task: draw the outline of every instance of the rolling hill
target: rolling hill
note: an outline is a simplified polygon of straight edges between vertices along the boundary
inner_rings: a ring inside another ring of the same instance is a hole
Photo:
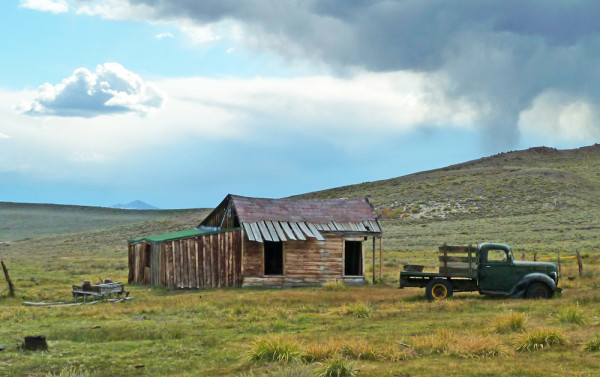
[[[594,250],[600,243],[600,196],[600,144],[577,149],[564,150],[542,147],[504,153],[438,169],[395,178],[341,187],[299,195],[303,198],[333,198],[369,195],[384,224],[386,249],[406,251],[431,250],[443,243],[471,243],[485,241],[507,242],[519,249],[552,251],[566,249]],[[179,230],[195,226],[207,212],[202,209],[176,210],[150,210],[142,211],[92,207],[0,202],[0,242],[93,231],[108,235],[112,242],[119,242],[112,236],[121,235],[123,244],[126,238]]]
[[[198,222],[198,218],[193,215],[203,211],[202,209],[168,210],[128,210],[100,207],[64,205],[0,202],[0,242],[4,242],[35,238],[41,236],[82,232],[102,228],[123,226],[129,224],[163,220],[169,218],[177,218],[176,223],[186,223],[190,221]],[[190,216],[189,220],[186,216]]]
[[[542,147],[504,153],[443,168],[390,179],[347,186],[300,195],[304,198],[327,198],[369,195],[383,222],[386,232],[386,244],[394,250],[415,250],[432,249],[443,243],[470,243],[484,241],[509,242],[518,248],[553,250],[566,248],[594,249],[600,244],[600,239],[597,235],[600,224],[600,144],[577,149],[564,150]]]

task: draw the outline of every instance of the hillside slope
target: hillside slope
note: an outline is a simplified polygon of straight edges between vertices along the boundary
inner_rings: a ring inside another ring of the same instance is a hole
[[[369,195],[385,226],[387,243],[392,249],[407,250],[431,249],[444,242],[468,243],[488,240],[509,242],[518,247],[531,249],[592,248],[600,245],[600,238],[596,236],[600,218],[600,144],[571,150],[559,150],[543,147],[505,153],[438,169],[386,180],[370,182],[300,195],[305,198],[327,198]]]
[[[500,154],[443,168],[390,179],[347,186],[299,195],[304,198],[334,198],[370,195],[385,229],[385,249],[390,250],[413,251],[432,250],[444,242],[462,244],[487,241],[508,242],[517,250],[534,250],[545,251],[566,250],[597,251],[600,241],[600,144],[572,150],[559,150],[542,147]],[[195,225],[209,212],[201,209],[144,211],[133,211],[94,207],[68,206],[0,202],[0,244],[3,242],[81,232],[119,234],[122,239],[110,241],[124,245],[127,238],[179,230]],[[124,232],[116,231],[120,226]]]

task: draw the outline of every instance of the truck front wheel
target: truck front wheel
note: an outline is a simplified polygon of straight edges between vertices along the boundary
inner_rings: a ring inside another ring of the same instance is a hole
[[[526,291],[526,296],[527,298],[536,299],[545,299],[550,298],[551,294],[550,290],[546,284],[539,282],[535,282],[531,284],[530,284]]]
[[[442,300],[452,296],[453,294],[453,289],[452,285],[448,280],[444,279],[434,279],[428,283],[426,287],[426,297],[430,300]]]

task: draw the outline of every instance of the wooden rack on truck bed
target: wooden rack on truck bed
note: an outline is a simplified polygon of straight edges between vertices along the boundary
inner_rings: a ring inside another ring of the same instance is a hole
[[[400,275],[400,288],[413,287],[426,288],[426,296],[430,299],[441,299],[452,296],[453,292],[468,291],[477,290],[477,247],[473,246],[449,246],[445,244],[439,247],[439,272],[434,272],[402,271]]]
[[[443,245],[438,249],[442,255],[439,256],[440,265],[439,270],[439,276],[469,278],[477,278],[477,248],[470,245],[468,246],[453,246]]]

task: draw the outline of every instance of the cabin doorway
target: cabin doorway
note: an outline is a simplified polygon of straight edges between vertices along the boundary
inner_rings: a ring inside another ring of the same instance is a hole
[[[283,242],[278,242],[264,241],[264,275],[283,275]]]
[[[362,275],[362,267],[363,263],[362,258],[362,241],[350,241],[346,240],[345,244],[344,275],[349,276],[358,276]]]

